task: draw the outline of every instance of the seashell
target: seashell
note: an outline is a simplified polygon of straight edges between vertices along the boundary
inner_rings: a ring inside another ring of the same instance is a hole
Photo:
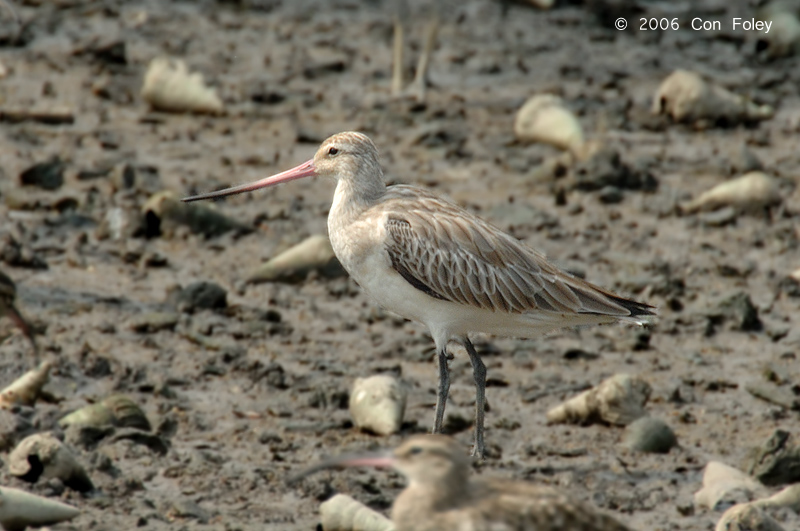
[[[242,224],[224,215],[214,208],[200,204],[192,203],[184,203],[179,201],[175,193],[171,191],[163,191],[152,195],[142,207],[142,212],[146,217],[147,232],[153,234],[171,234],[176,226],[187,226],[192,233],[203,235],[210,238],[231,231],[252,232],[252,228]]]
[[[216,114],[222,113],[224,109],[223,104],[215,90],[207,87],[204,82],[202,74],[196,73],[190,73],[185,63],[181,60],[162,57],[157,57],[151,61],[146,72],[141,93],[142,97],[153,109],[168,112],[190,112]]]
[[[395,526],[389,519],[366,506],[349,496],[342,494],[337,494],[320,505],[320,515],[322,530],[327,531],[394,531]]]
[[[756,54],[768,60],[794,55],[800,51],[800,20],[797,12],[790,3],[783,1],[773,1],[757,11],[755,18],[759,21],[769,22],[771,26],[767,33],[760,33],[755,45]]]
[[[784,528],[761,508],[751,503],[737,504],[725,511],[715,527],[715,531],[784,531]]]
[[[702,488],[694,494],[695,505],[715,510],[719,503],[736,491],[743,493],[750,500],[757,495],[766,493],[764,487],[752,477],[737,469],[720,462],[710,461],[706,466],[703,473]]]
[[[636,451],[652,453],[668,453],[672,447],[677,446],[677,439],[674,432],[663,420],[647,416],[638,419],[627,426],[623,442],[623,446]]]
[[[800,484],[795,484],[787,487],[770,497],[757,500],[757,501],[752,502],[752,505],[763,507],[775,507],[777,508],[784,507],[792,509],[796,513],[800,514]]]
[[[44,432],[31,435],[21,441],[8,457],[8,467],[11,474],[29,482],[35,483],[40,478],[48,479],[53,478],[58,478],[67,486],[77,491],[84,492],[91,491],[94,487],[84,468],[77,461],[71,452],[57,439],[50,432]]]
[[[303,280],[314,270],[329,278],[343,276],[345,272],[334,253],[328,237],[324,235],[313,235],[274,257],[256,269],[247,279],[247,283],[270,282],[280,282],[295,283]]]
[[[350,393],[349,408],[354,423],[357,428],[381,435],[389,435],[397,432],[401,428],[405,410],[407,393],[403,385],[394,377],[387,375],[376,375],[366,378],[357,378]]]
[[[800,267],[789,274],[788,276],[798,282],[800,282]]]
[[[532,97],[523,105],[517,113],[514,124],[514,134],[520,141],[539,142],[549,144],[564,150],[576,151],[583,145],[584,139],[581,126],[574,114],[562,105],[562,100],[556,96],[548,94],[539,94]]]
[[[754,171],[737,178],[720,184],[705,192],[695,199],[682,206],[683,211],[689,213],[713,210],[728,206],[734,207],[737,211],[756,211],[767,206],[780,203],[783,199],[779,180],[759,171]]]
[[[564,423],[583,424],[589,424],[600,421],[615,425],[624,426],[647,414],[643,407],[649,398],[652,390],[650,385],[642,379],[626,374],[617,374],[602,382],[597,386],[578,395],[547,412],[547,421],[552,424]]]
[[[756,121],[772,118],[775,109],[767,105],[760,106],[717,85],[707,82],[697,73],[684,70],[676,70],[662,82],[653,100],[652,113],[657,114],[668,114],[674,121],[701,124],[709,121],[713,123],[723,121],[730,125],[745,121]]]
[[[42,389],[49,379],[49,373],[53,365],[49,360],[41,363],[38,367],[27,372],[0,392],[0,407],[7,408],[14,405],[23,405],[30,406],[34,405]]]
[[[88,405],[65,416],[58,423],[62,428],[72,425],[86,425],[96,427],[112,426],[119,427],[131,427],[150,432],[151,426],[146,416],[139,406],[129,398],[123,395],[112,395],[97,403]]]
[[[77,508],[60,502],[32,494],[18,489],[0,486],[0,524],[6,531],[21,531],[28,527],[37,527],[55,524],[74,518],[81,513]]]

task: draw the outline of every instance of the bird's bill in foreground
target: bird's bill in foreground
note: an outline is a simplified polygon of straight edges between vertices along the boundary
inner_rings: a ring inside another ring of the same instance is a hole
[[[4,314],[11,319],[14,323],[30,341],[34,349],[34,353],[38,355],[38,349],[31,326],[28,323],[22,316],[13,304],[8,304],[0,303],[0,317]]]
[[[394,467],[396,460],[394,454],[390,451],[382,452],[344,455],[328,459],[317,464],[303,471],[289,479],[287,483],[292,484],[308,476],[316,473],[322,470],[333,468],[352,467],[366,467],[381,468]]]
[[[254,182],[244,184],[213,192],[187,197],[182,199],[183,202],[189,202],[201,200],[218,198],[253,191],[285,182],[316,175],[316,171],[312,159],[296,167],[269,177],[264,178]]]

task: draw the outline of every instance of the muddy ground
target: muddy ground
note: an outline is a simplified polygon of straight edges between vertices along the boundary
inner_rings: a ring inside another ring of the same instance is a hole
[[[490,456],[476,473],[515,477],[557,486],[642,530],[710,530],[722,512],[691,508],[705,462],[716,460],[747,470],[750,452],[780,427],[800,437],[798,413],[753,397],[746,387],[765,383],[768,364],[787,393],[800,384],[800,290],[785,277],[799,267],[800,202],[796,193],[768,212],[717,219],[681,214],[675,205],[759,163],[772,175],[795,180],[800,174],[800,58],[759,61],[753,34],[729,28],[733,16],[753,16],[749,2],[639,3],[644,15],[678,17],[680,31],[639,31],[637,14],[627,11],[627,31],[612,28],[616,14],[573,3],[544,13],[527,7],[472,0],[450,6],[432,60],[427,103],[390,98],[391,22],[388,6],[356,1],[27,1],[18,6],[23,31],[3,19],[0,58],[7,71],[0,83],[2,109],[66,109],[73,123],[15,122],[4,115],[1,149],[3,268],[18,284],[20,309],[41,329],[42,356],[56,361],[46,401],[4,415],[4,454],[28,432],[51,429],[63,414],[113,393],[124,393],[139,403],[170,447],[165,455],[132,440],[74,446],[97,489],[82,495],[53,480],[29,484],[0,471],[0,482],[63,499],[83,509],[81,517],[53,529],[315,529],[320,501],[342,491],[384,512],[402,487],[401,477],[388,471],[331,471],[289,488],[284,479],[322,457],[353,449],[387,447],[430,427],[436,382],[432,343],[424,328],[379,310],[350,279],[313,276],[297,284],[243,284],[256,265],[309,235],[323,232],[334,185],[323,181],[303,181],[221,202],[217,208],[255,231],[211,237],[136,225],[135,214],[151,193],[167,189],[182,195],[255,179],[307,160],[329,133],[361,129],[380,147],[388,181],[432,186],[592,281],[659,307],[660,317],[648,332],[622,325],[568,330],[537,339],[478,338],[489,372],[487,434]],[[515,142],[512,129],[515,111],[535,92],[556,92],[578,115],[589,137],[603,139],[620,152],[624,164],[659,183],[655,191],[622,190],[622,202],[607,204],[598,192],[568,191],[562,206],[539,166],[560,153],[552,147]],[[671,424],[681,445],[666,455],[637,455],[621,448],[622,427],[547,426],[544,413],[578,389],[619,372],[641,375],[654,387],[648,411]],[[773,119],[757,124],[700,130],[649,116],[651,98],[660,81],[675,68],[693,69],[778,110]],[[151,113],[138,94],[148,61],[161,54],[182,58],[218,89],[228,110],[223,117]],[[355,377],[388,371],[398,374],[410,389],[406,424],[401,434],[383,438],[354,431],[345,405],[348,388]],[[456,348],[448,423],[457,439],[469,445],[474,392],[466,354]],[[8,320],[2,321],[0,372],[3,385],[33,366],[29,345]],[[169,294],[196,281],[213,281],[227,290],[226,309],[177,308]],[[19,184],[21,172],[54,156],[63,164],[65,183],[53,191]],[[740,293],[750,298],[758,323],[727,311],[720,302]],[[174,312],[157,330],[134,331],[134,325],[157,312]],[[695,16],[723,22],[720,32],[692,32],[688,22]],[[135,221],[110,231],[109,211]],[[423,31],[417,15],[411,46],[419,50]],[[798,517],[783,511],[785,529],[798,529]]]

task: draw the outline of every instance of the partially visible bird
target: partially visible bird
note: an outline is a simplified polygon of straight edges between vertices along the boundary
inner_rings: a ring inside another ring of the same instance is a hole
[[[410,438],[392,452],[345,456],[324,461],[292,479],[293,481],[323,469],[346,466],[394,467],[408,479],[408,485],[393,503],[391,518],[398,531],[626,531],[630,529],[612,517],[573,499],[556,489],[526,482],[496,478],[473,477],[470,473],[470,461],[464,449],[454,439],[441,435],[421,435]]]
[[[15,305],[16,295],[16,287],[13,280],[0,270],[0,317],[6,316],[10,318],[29,340],[31,342],[35,355],[38,356],[38,348],[34,337],[33,330],[17,309]]]

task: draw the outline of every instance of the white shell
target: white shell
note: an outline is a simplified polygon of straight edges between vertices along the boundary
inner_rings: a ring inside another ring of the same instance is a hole
[[[626,374],[617,374],[602,382],[597,386],[578,395],[547,412],[547,419],[549,423],[564,423],[581,424],[600,421],[615,425],[624,426],[647,414],[643,407],[649,398],[652,390],[650,385],[643,379]]]
[[[783,199],[778,179],[759,171],[753,171],[742,176],[722,183],[705,192],[695,199],[682,206],[685,212],[709,211],[728,206],[732,206],[740,211],[756,210],[772,204],[780,203]]]
[[[248,279],[249,282],[277,281],[284,281],[304,277],[311,271],[328,267],[336,258],[329,239],[326,235],[313,235],[272,258],[252,272]]]
[[[18,404],[32,406],[36,401],[42,389],[49,379],[49,373],[53,364],[49,360],[41,363],[38,367],[27,372],[0,392],[0,407],[6,408]]]
[[[30,472],[32,467],[30,457],[35,456],[42,468],[40,477],[45,479],[58,478],[66,485],[77,490],[83,491],[92,490],[92,484],[84,468],[64,445],[49,432],[44,432],[31,435],[22,440],[8,456],[8,469],[11,474],[19,477],[26,476]]]
[[[181,60],[162,57],[157,57],[152,60],[145,75],[143,87],[141,91],[142,98],[156,110],[171,112],[194,112],[215,114],[223,112],[223,103],[213,89],[206,87],[202,75],[198,73],[190,73],[185,63]]]
[[[395,526],[389,519],[366,506],[349,496],[342,494],[338,494],[321,504],[320,509],[321,524],[324,531],[394,531]]]
[[[24,530],[28,526],[40,526],[49,525],[74,518],[81,513],[78,509],[69,505],[20,490],[7,487],[0,487],[0,525],[8,531]]]
[[[574,114],[563,106],[561,99],[556,96],[548,94],[533,95],[520,109],[517,113],[514,124],[514,133],[519,140],[546,143],[565,150],[577,150],[583,143],[584,139],[581,126]]]
[[[694,494],[695,505],[712,509],[723,499],[726,494],[735,490],[742,490],[750,495],[754,495],[766,493],[766,489],[756,480],[745,473],[737,469],[720,462],[711,461],[705,466],[702,483],[702,488]]]
[[[722,516],[715,527],[715,531],[784,531],[783,527],[762,509],[750,503],[744,504],[737,504],[727,510]]]
[[[397,432],[401,428],[405,410],[407,394],[403,385],[394,377],[386,375],[377,375],[366,378],[357,378],[354,384],[350,395],[349,406],[350,412],[356,427],[381,435],[389,435]]]
[[[774,109],[767,105],[760,106],[739,95],[735,94],[720,86],[707,82],[697,73],[685,70],[676,70],[663,81],[654,97],[652,111],[656,114],[667,114],[674,120],[680,122],[691,122],[714,121],[723,119],[731,123],[768,119],[774,115]]]

